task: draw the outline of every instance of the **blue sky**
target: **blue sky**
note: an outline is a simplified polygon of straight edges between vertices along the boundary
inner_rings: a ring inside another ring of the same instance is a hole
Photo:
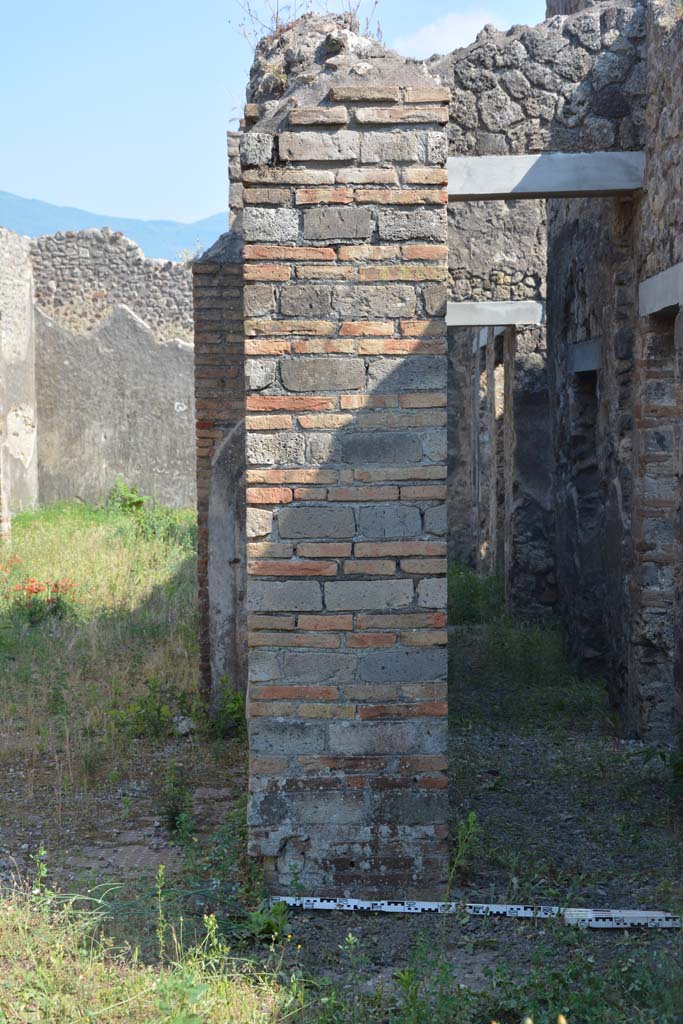
[[[119,0],[95,3],[90,0],[39,0],[3,5],[0,74],[0,190],[118,216],[196,220],[226,208],[225,129],[237,125],[252,51],[238,30],[242,15],[238,0]],[[536,23],[544,18],[545,0],[520,0],[512,6],[508,0],[420,0],[379,0],[378,13],[386,43],[416,57],[466,44],[487,21],[506,27],[513,23]],[[345,7],[345,0],[328,0],[330,10]],[[262,11],[269,0],[255,0]]]

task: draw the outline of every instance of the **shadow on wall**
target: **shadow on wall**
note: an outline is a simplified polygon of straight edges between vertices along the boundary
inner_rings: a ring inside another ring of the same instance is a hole
[[[93,503],[105,498],[118,476],[161,503],[176,507],[194,507],[196,500],[194,449],[193,345],[182,341],[158,342],[146,324],[127,307],[121,305],[88,334],[77,333],[36,310],[36,321],[39,494],[41,504],[76,497]]]
[[[216,713],[222,695],[228,687],[246,694],[248,677],[248,643],[246,512],[245,429],[243,420],[227,434],[216,451],[212,462],[208,514],[208,546],[209,632],[211,685],[209,696],[210,707]]]

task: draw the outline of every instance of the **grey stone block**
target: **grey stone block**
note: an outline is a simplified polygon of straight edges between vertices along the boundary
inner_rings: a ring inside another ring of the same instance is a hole
[[[280,208],[262,208],[255,207],[245,209],[243,215],[243,225],[244,239],[249,242],[280,242],[297,241],[299,233],[299,213],[295,210]]]
[[[325,749],[326,733],[326,726],[318,723],[287,720],[283,721],[261,718],[254,718],[250,720],[249,731],[250,749],[252,753],[273,755],[286,757],[301,754],[318,754]]]
[[[240,141],[240,158],[243,167],[266,165],[272,162],[274,146],[274,137],[266,133],[255,131],[251,131],[244,134]]]
[[[448,291],[446,285],[436,284],[425,286],[423,292],[426,312],[431,316],[445,316],[446,312]]]
[[[377,465],[392,465],[421,462],[422,454],[422,447],[419,435],[415,433],[386,431],[379,433],[344,433],[341,439],[342,461],[356,466]]]
[[[266,315],[273,313],[276,308],[275,293],[273,286],[268,284],[249,284],[244,291],[244,312],[247,317]]]
[[[327,609],[331,611],[376,610],[390,610],[409,607],[412,603],[414,596],[413,580],[395,580],[389,579],[378,581],[348,581],[330,582],[325,584],[325,600]]]
[[[328,317],[331,311],[331,287],[322,285],[295,284],[283,286],[281,293],[281,311],[283,315],[303,318],[322,319]]]
[[[414,211],[388,210],[380,210],[379,215],[379,236],[381,241],[408,241],[418,239],[444,243],[447,239],[447,220],[445,212],[424,210]]]
[[[253,612],[264,611],[318,611],[322,609],[322,597],[320,584],[314,581],[298,580],[279,582],[272,582],[256,580],[250,580],[248,586],[248,602],[249,610]]]
[[[280,362],[281,381],[286,389],[293,392],[352,391],[363,388],[365,384],[365,365],[363,360],[351,357],[313,357],[283,358]]]
[[[255,649],[250,652],[249,659],[249,680],[251,683],[260,682],[268,682],[278,680],[283,676],[278,663],[278,657],[275,653],[268,651]]]
[[[437,391],[443,390],[445,395],[447,383],[448,360],[446,356],[409,356],[400,358],[390,358],[374,360],[369,364],[369,385],[373,391],[385,392],[425,390]]]
[[[445,648],[411,649],[396,649],[365,652],[359,663],[359,678],[364,682],[400,682],[404,683],[440,681],[447,679],[447,670],[448,652]]]
[[[277,364],[277,360],[264,358],[254,358],[245,360],[245,377],[247,389],[253,391],[263,390],[273,384],[276,378]]]
[[[366,240],[371,236],[373,228],[371,210],[351,207],[347,208],[327,207],[306,211],[304,215],[303,237],[307,240],[360,239]]]
[[[407,285],[374,285],[360,286],[338,285],[333,288],[332,301],[334,310],[342,317],[352,319],[386,319],[414,316],[416,309],[416,293],[414,287]]]
[[[419,133],[412,131],[383,132],[382,131],[363,133],[360,146],[361,162],[371,164],[376,163],[417,162],[419,158]]]
[[[283,132],[279,137],[279,152],[281,159],[297,161],[340,161],[357,160],[360,150],[360,137],[357,132],[342,130],[332,133],[306,132]]]
[[[403,792],[380,794],[375,812],[376,820],[387,824],[420,825],[439,824],[449,821],[449,800],[447,790],[439,791],[407,793]]]
[[[432,132],[427,134],[426,140],[427,158],[428,163],[432,165],[445,166],[448,156],[448,138],[445,132]]]
[[[419,537],[422,530],[421,516],[419,508],[401,503],[370,505],[359,509],[358,513],[359,525],[359,534],[368,539],[373,540],[411,538]]]
[[[339,431],[332,433],[306,433],[306,463],[313,465],[339,461],[341,457],[341,435]]]
[[[434,462],[445,462],[447,458],[447,429],[436,429],[427,431],[422,434],[423,447],[426,457]]]
[[[281,538],[292,539],[304,538],[311,539],[344,539],[353,538],[355,531],[355,524],[353,510],[347,507],[315,506],[281,508],[278,515],[279,534]]]
[[[307,683],[315,684],[320,683],[343,683],[351,681],[355,674],[357,659],[355,654],[325,651],[287,651],[284,656],[284,664],[283,679],[292,684]]]
[[[400,722],[330,722],[329,727],[329,753],[349,756],[386,754],[415,755],[442,754],[447,751],[447,724],[445,720],[435,720],[428,723]]]
[[[300,434],[285,432],[262,434],[248,434],[246,440],[246,457],[248,465],[260,465],[267,466],[292,464],[299,465],[305,463],[305,438]]]
[[[424,526],[425,532],[437,536],[445,536],[447,533],[447,507],[445,503],[436,507],[428,509],[424,515]]]
[[[304,825],[355,825],[367,823],[368,813],[363,792],[342,793],[325,790],[319,793],[313,792],[288,794],[288,811],[294,821]]]
[[[418,585],[418,606],[426,608],[445,609],[447,605],[447,583],[445,578],[438,578],[434,579],[428,579],[420,581]]]
[[[273,511],[256,508],[248,508],[246,515],[246,525],[247,537],[251,538],[266,537],[272,532]]]

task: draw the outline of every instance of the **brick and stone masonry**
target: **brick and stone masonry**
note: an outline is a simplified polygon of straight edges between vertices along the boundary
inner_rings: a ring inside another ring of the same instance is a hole
[[[300,883],[307,892],[440,892],[447,864],[446,546],[441,526],[446,495],[446,398],[447,366],[444,309],[447,268],[446,176],[448,93],[415,66],[380,52],[361,75],[349,75],[342,61],[333,61],[308,89],[297,90],[298,104],[258,122],[243,138],[247,504],[249,579],[250,850],[263,861],[270,890],[286,891]]]
[[[214,706],[227,684],[240,691],[246,691],[246,573],[244,483],[244,414],[245,408],[242,239],[233,232],[222,236],[194,265],[193,282],[195,319],[195,383],[198,538],[198,592],[200,635],[200,678],[204,694]]]
[[[205,609],[213,609],[211,564],[231,566],[222,577],[224,611],[244,589],[244,552],[227,523],[241,525],[239,458],[245,456],[251,772],[250,841],[272,891],[438,893],[447,864],[445,541],[484,570],[504,566],[510,604],[520,618],[537,617],[556,600],[577,657],[607,664],[623,732],[672,737],[671,643],[683,617],[680,564],[680,361],[673,318],[637,324],[637,281],[680,260],[680,186],[668,143],[678,138],[676,60],[680,40],[656,5],[560,2],[544,25],[499,33],[488,26],[471,47],[426,65],[453,89],[447,132],[451,155],[641,149],[648,138],[648,192],[642,197],[551,201],[547,354],[543,330],[509,330],[478,351],[472,331],[453,331],[450,352],[453,386],[446,402],[445,299],[545,298],[546,222],[543,202],[452,204],[449,239],[445,227],[446,90],[417,65],[388,54],[339,20],[310,16],[259,46],[249,87],[243,137],[230,137],[233,233],[243,239],[243,315],[237,289],[223,300],[209,279],[231,260],[224,243],[196,268],[206,279],[206,320],[221,367],[221,303],[234,303],[228,315],[235,358],[244,371],[246,402],[241,407],[237,376],[220,371],[202,426],[203,522],[223,531],[220,558],[204,557]],[[214,679],[223,665],[242,686],[244,645],[246,630],[234,616],[221,634],[205,626],[204,663]],[[574,371],[574,346],[603,342],[601,366]],[[454,424],[457,477],[446,469],[446,405]],[[457,511],[446,529],[445,487],[448,481]],[[656,78],[645,113],[646,62]],[[668,233],[661,203],[673,211]],[[663,45],[675,59],[656,59]]]

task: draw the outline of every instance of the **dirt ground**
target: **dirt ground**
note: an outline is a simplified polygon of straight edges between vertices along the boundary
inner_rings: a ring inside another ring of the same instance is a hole
[[[528,673],[522,660],[512,672],[482,656],[488,637],[474,627],[455,631],[452,641],[451,756],[455,825],[476,813],[477,833],[464,852],[464,866],[456,878],[454,895],[466,901],[555,903],[572,906],[679,910],[683,903],[683,816],[669,793],[669,767],[641,743],[616,739],[600,684],[547,676],[544,666]],[[0,882],[33,875],[37,850],[46,849],[49,885],[66,892],[108,892],[113,906],[128,907],[127,934],[132,942],[149,931],[157,866],[164,863],[169,893],[200,921],[204,910],[224,911],[227,859],[239,860],[238,839],[225,836],[246,789],[244,744],[237,739],[210,742],[195,735],[170,741],[130,740],[87,790],[68,781],[67,758],[24,752],[17,737],[0,736]],[[394,985],[394,973],[410,961],[417,947],[442,949],[459,983],[475,989],[488,985],[488,972],[503,964],[520,973],[529,969],[535,957],[560,966],[579,944],[599,963],[622,957],[635,947],[666,951],[676,939],[669,933],[577,932],[558,922],[528,922],[498,919],[399,917],[353,914],[291,913],[284,963],[335,979],[340,984]],[[180,764],[192,798],[193,834],[182,843],[169,835],[163,820],[159,793],[170,761]],[[216,835],[221,831],[225,848],[215,857]],[[129,928],[137,912],[139,931]]]

